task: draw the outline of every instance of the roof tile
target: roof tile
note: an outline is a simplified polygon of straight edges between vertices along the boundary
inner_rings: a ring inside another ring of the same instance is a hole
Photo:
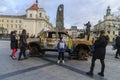
[[[39,8],[37,4],[33,4],[30,8],[27,9],[29,10],[38,10]]]

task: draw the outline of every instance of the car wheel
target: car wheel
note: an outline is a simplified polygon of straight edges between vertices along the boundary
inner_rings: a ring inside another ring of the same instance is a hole
[[[30,56],[34,56],[39,55],[39,52],[37,48],[35,47],[31,47],[30,50]]]

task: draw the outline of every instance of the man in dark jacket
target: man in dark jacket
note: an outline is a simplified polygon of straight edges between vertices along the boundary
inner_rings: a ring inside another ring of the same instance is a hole
[[[85,24],[86,28],[86,30],[87,40],[89,40],[90,34],[90,30],[91,24],[89,20],[88,23]]]
[[[20,36],[20,51],[19,55],[18,60],[21,60],[22,53],[23,55],[25,60],[27,58],[25,52],[27,45],[27,43],[26,38],[27,40],[26,30],[24,29],[23,28],[22,33]]]
[[[100,59],[101,65],[101,72],[97,73],[99,74],[97,75],[104,76],[105,63],[104,62],[106,51],[106,47],[109,40],[108,36],[105,35],[105,31],[102,30],[100,33],[100,37],[95,41],[94,45],[95,47],[94,46],[95,50],[92,57],[92,61],[91,65],[90,70],[88,73],[87,71],[87,75],[89,75],[93,76],[93,72],[95,64],[96,59]]]
[[[116,46],[117,50],[115,56],[115,58],[119,59],[118,58],[118,54],[120,57],[120,32],[118,37],[117,35],[115,42],[116,42]]]

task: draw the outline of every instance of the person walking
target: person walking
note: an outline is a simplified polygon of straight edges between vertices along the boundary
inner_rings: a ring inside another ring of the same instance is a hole
[[[18,61],[21,60],[21,56],[23,55],[25,60],[26,59],[27,59],[25,52],[26,51],[27,43],[26,38],[27,40],[26,30],[24,29],[23,28],[22,33],[20,36],[20,42],[19,40],[20,44],[20,51],[18,59]]]
[[[118,55],[120,56],[120,32],[119,34],[116,38],[115,40],[116,44],[117,52],[116,50],[115,58],[119,59],[117,58],[119,58]]]
[[[11,33],[11,44],[12,54],[10,56],[13,58],[11,59],[16,59],[15,55],[17,51],[18,45],[18,44],[17,31],[16,30],[12,32]]]
[[[12,39],[14,31],[11,31],[10,36],[10,46],[11,50],[13,50],[12,47]],[[11,56],[11,55],[10,54],[10,56]]]
[[[100,72],[97,74],[103,77],[104,76],[105,64],[104,60],[105,58],[106,51],[106,47],[108,43],[109,39],[108,36],[105,35],[105,31],[103,30],[101,31],[100,32],[100,37],[95,41],[94,46],[95,51],[93,53],[91,63],[90,71],[85,74],[92,76],[93,76],[93,72],[95,64],[96,59],[99,59],[101,63],[101,72]]]
[[[64,61],[64,53],[67,47],[66,44],[62,39],[62,37],[60,37],[60,39],[57,45],[58,53],[59,51],[58,59],[57,63],[59,64],[61,60],[60,60],[62,57],[62,63],[66,63]]]

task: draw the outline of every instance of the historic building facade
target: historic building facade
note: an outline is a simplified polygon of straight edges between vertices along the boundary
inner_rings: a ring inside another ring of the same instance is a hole
[[[83,31],[85,30],[77,29],[77,26],[71,26],[71,28],[69,29],[65,29],[65,31],[67,31],[69,35],[70,35],[75,38],[78,37],[79,37],[80,34],[85,32]]]
[[[97,23],[94,27],[94,31],[96,34],[97,35],[98,35],[100,30],[105,30],[107,32],[111,42],[115,37],[115,36],[119,34],[120,22],[120,20],[119,19],[115,19],[111,13],[111,10],[109,5],[106,11],[106,15],[104,16],[104,20],[103,21],[99,21],[98,24]]]
[[[34,34],[33,35],[37,36],[37,34],[41,32],[43,30],[52,30],[53,28],[52,24],[49,22],[49,18],[46,14],[45,10],[43,8],[39,8],[38,5],[37,1],[36,3],[31,6],[31,7],[26,10],[26,14],[24,15],[19,15],[21,16],[13,15],[15,16],[11,15],[0,15],[0,27],[2,27],[8,30],[7,31],[7,32],[5,33],[10,34],[11,31],[16,30],[17,30],[18,34],[20,34],[22,30],[22,29],[26,29],[28,34],[30,35]]]

